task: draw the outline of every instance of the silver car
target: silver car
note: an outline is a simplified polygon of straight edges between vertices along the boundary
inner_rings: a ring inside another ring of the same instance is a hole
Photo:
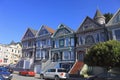
[[[43,79],[54,79],[54,80],[67,79],[68,77],[68,72],[67,74],[66,69],[62,68],[57,68],[53,69],[49,69],[43,73],[40,74],[40,78]]]

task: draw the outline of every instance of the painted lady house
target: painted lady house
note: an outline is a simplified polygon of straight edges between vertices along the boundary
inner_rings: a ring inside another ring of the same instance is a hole
[[[34,69],[34,60],[35,48],[35,44],[36,38],[35,38],[37,31],[30,28],[28,28],[25,33],[21,41],[22,45],[22,57],[20,61],[19,60],[19,65],[20,65],[22,69]]]
[[[99,10],[97,10],[93,19],[87,16],[82,23],[78,29],[77,28],[76,35],[77,39],[76,46],[76,50],[75,48],[76,52],[76,61],[72,68],[70,72],[70,74],[77,74],[79,70],[80,71],[81,70],[84,64],[84,57],[87,52],[87,49],[91,47],[91,46],[97,44],[95,43],[103,42],[108,40],[107,33],[107,29],[105,27],[105,18],[101,13]]]
[[[52,41],[51,43],[51,37],[55,31],[47,26],[43,25],[42,25],[36,35],[36,48],[35,61],[34,65],[35,64],[34,70],[36,73],[40,73],[41,71],[45,69],[45,67],[49,65],[50,64],[51,64],[50,56],[51,50],[51,45]]]
[[[58,26],[58,28],[52,36],[52,43],[51,54],[52,66],[50,67],[59,68],[64,68],[68,70],[69,71],[74,63],[75,61],[75,32],[70,28],[65,25],[61,24]]]

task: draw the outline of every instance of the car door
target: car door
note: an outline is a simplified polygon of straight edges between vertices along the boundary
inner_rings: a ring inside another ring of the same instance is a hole
[[[53,79],[54,79],[56,71],[56,69],[51,69],[50,78]]]
[[[50,78],[51,70],[52,69],[48,69],[44,74],[45,79],[46,78]]]

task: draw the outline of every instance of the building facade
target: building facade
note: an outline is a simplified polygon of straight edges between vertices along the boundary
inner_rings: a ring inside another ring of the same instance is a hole
[[[65,68],[69,70],[70,70],[70,69],[74,63],[75,61],[75,32],[71,29],[65,25],[61,24],[58,26],[58,28],[54,34],[53,34],[52,38],[52,42],[51,55],[51,59],[55,64],[56,62],[56,67],[60,67]]]
[[[96,44],[100,42],[104,42],[108,40],[107,31],[107,30],[105,26],[105,18],[101,13],[99,10],[97,10],[95,15],[93,19],[91,19],[91,18],[87,16],[76,32],[77,42],[76,47],[76,51],[77,59],[78,61],[82,61],[84,60],[84,56],[88,48],[92,47],[91,46]]]
[[[21,41],[22,45],[22,58],[20,62],[19,61],[20,68],[25,69],[34,69],[34,65],[35,53],[35,43],[36,45],[35,41],[36,43],[36,38],[35,38],[37,31],[30,28],[28,28],[25,33]]]
[[[44,68],[46,63],[49,61],[51,50],[51,42],[52,44],[51,39],[52,34],[53,36],[54,30],[48,27],[49,26],[42,25],[38,31],[36,35],[36,49],[35,60],[35,64],[34,71],[37,73],[41,72],[43,68]]]
[[[21,43],[13,43],[13,42],[9,44],[0,44],[0,65],[4,65],[8,66],[8,65],[12,64],[16,65],[21,58],[22,56],[22,48]]]
[[[54,30],[53,30],[48,27],[43,25],[39,30],[40,31],[36,31],[29,28],[28,29],[24,35],[24,36],[22,39],[22,48],[23,54],[22,58],[23,63],[22,64],[26,62],[26,64],[29,64],[29,68],[31,68],[33,65],[34,67],[35,72],[43,72],[47,70],[49,68],[56,68],[60,67],[65,68],[69,71],[70,74],[77,74],[78,71],[80,71],[84,63],[84,57],[90,47],[100,42],[104,42],[110,40],[116,40],[120,41],[120,8],[107,24],[105,22],[105,18],[102,13],[98,10],[96,10],[96,12],[93,18],[91,18],[87,16],[79,27],[76,31],[76,32],[71,29],[65,25],[64,24],[60,24],[58,27],[58,28],[54,33]],[[21,66],[25,68],[25,65]]]

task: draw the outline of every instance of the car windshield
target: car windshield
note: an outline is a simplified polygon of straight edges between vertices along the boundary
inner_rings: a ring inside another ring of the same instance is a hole
[[[64,69],[58,69],[58,72],[66,72],[66,70]]]

